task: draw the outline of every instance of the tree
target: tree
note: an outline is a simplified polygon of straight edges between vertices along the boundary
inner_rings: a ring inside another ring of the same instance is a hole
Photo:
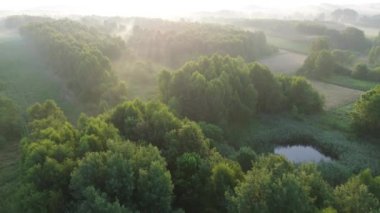
[[[369,62],[371,65],[376,66],[380,66],[380,46],[373,46],[370,51],[368,56]]]
[[[369,72],[370,72],[366,64],[362,63],[360,63],[356,65],[352,73],[352,75],[354,78],[363,79],[367,79],[368,77]]]
[[[123,99],[126,93],[124,84],[119,82],[111,68],[111,64],[109,58],[116,58],[121,54],[121,50],[124,46],[124,42],[120,39],[114,38],[74,21],[66,20],[52,20],[44,22],[36,23],[31,23],[21,28],[20,32],[22,36],[36,46],[39,51],[48,58],[49,64],[63,80],[68,88],[73,91],[80,100],[87,103],[91,106],[96,106],[100,103],[112,106],[117,102]]]
[[[78,122],[78,128],[74,128],[67,120],[63,113],[52,100],[41,104],[36,104],[28,110],[30,121],[28,125],[31,132],[22,142],[22,170],[23,174],[22,185],[19,190],[20,198],[20,209],[36,212],[65,212],[69,211],[86,212],[106,212],[110,211],[121,212],[141,211],[146,212],[169,212],[171,208],[173,186],[170,173],[166,168],[166,162],[157,148],[150,145],[144,146],[137,145],[131,142],[123,141],[117,130],[111,123],[107,122],[104,115],[97,117],[88,117],[82,114]]]
[[[348,182],[335,188],[334,193],[336,200],[335,206],[339,211],[344,212],[370,212],[378,210],[380,207],[379,200],[376,199],[373,194],[368,191],[368,187],[365,185],[360,183],[359,179],[355,178],[351,178]]]
[[[295,107],[298,112],[309,114],[307,113],[319,112],[323,109],[323,99],[318,92],[314,89],[312,87],[304,78],[300,77],[296,77],[280,76],[279,79],[282,89],[284,92],[286,106],[290,109]]]
[[[247,172],[243,181],[236,186],[234,194],[229,194],[228,198],[229,202],[229,210],[232,212],[314,212],[316,207],[313,207],[312,202],[306,189],[308,187],[298,179],[295,168],[281,156],[269,155],[270,156],[260,157],[255,163],[251,170]]]
[[[281,109],[283,98],[281,92],[279,83],[277,80],[267,67],[265,67],[262,65],[255,63],[250,66],[249,70],[249,74],[252,82],[257,92],[257,110],[261,112],[273,112],[277,111]]]
[[[314,52],[318,52],[324,50],[329,50],[330,48],[330,46],[327,39],[325,38],[317,38],[312,41],[311,47],[311,51]]]
[[[375,136],[379,135],[380,125],[380,86],[376,86],[376,87],[362,95],[359,99],[355,104],[354,109],[352,114],[353,116],[353,125],[357,132],[361,134],[365,134],[367,133]]]
[[[124,139],[136,141],[143,141],[154,145],[161,149],[163,154],[168,160],[169,167],[172,167],[175,163],[177,157],[187,152],[193,152],[201,154],[203,156],[207,155],[209,148],[209,141],[204,135],[201,129],[197,124],[186,119],[182,120],[175,116],[169,111],[168,107],[161,103],[157,102],[150,102],[144,103],[138,100],[128,102],[127,101],[115,107],[115,109],[110,112],[106,118],[106,120],[117,128]]]
[[[321,50],[323,51],[316,52],[312,52],[305,61],[303,65],[298,71],[298,73],[309,77],[319,79],[327,77],[335,71],[337,66],[330,52],[326,50]]]
[[[243,146],[245,147],[240,147],[239,151],[235,154],[234,159],[239,163],[241,167],[244,172],[248,171],[252,166],[257,157],[256,153],[249,147],[247,147]]]
[[[5,139],[12,140],[17,139],[21,134],[21,119],[19,111],[17,107],[14,102],[10,99],[4,96],[0,95],[0,142],[2,139],[7,140]]]

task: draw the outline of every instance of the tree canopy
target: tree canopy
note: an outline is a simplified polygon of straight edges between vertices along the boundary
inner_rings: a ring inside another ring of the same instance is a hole
[[[58,74],[65,82],[68,88],[72,90],[81,101],[98,104],[102,100],[112,105],[121,101],[125,95],[125,85],[117,80],[111,68],[109,57],[117,57],[124,45],[123,41],[119,39],[111,37],[73,21],[65,20],[57,20],[48,22],[36,23],[32,23],[21,28],[21,34],[27,39],[33,41],[33,43],[48,60],[47,61]]]
[[[276,78],[265,66],[258,64],[247,64],[242,59],[226,56],[214,55],[209,57],[202,57],[198,60],[187,63],[177,71],[173,73],[163,71],[160,76],[160,90],[163,101],[181,115],[197,121],[203,121],[222,124],[228,122],[243,122],[249,120],[258,112],[274,112],[284,110],[288,110],[295,106],[299,108],[305,113],[310,113],[322,110],[322,100],[316,91],[305,81],[298,77],[288,77]],[[293,94],[298,96],[298,98],[292,98]],[[306,94],[303,97],[298,95],[302,93]],[[309,104],[311,107],[305,107]]]
[[[267,44],[266,37],[263,32],[252,32],[239,30],[232,27],[228,27],[211,24],[204,24],[185,22],[173,22],[156,19],[134,19],[135,27],[128,44],[134,49],[137,54],[146,58],[174,67],[178,67],[188,60],[201,55],[205,55],[217,53],[222,54],[227,54],[235,57],[240,56],[249,62],[259,58],[273,53],[275,49]]]
[[[366,133],[371,134],[377,136],[379,135],[380,125],[380,86],[378,86],[362,95],[359,100],[355,104],[353,115],[353,124],[356,129],[361,133]]]

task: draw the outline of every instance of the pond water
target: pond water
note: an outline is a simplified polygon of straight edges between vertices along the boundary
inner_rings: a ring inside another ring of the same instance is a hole
[[[277,154],[282,155],[288,159],[289,160],[295,163],[314,162],[319,163],[317,162],[324,161],[331,161],[330,157],[324,155],[314,148],[310,146],[298,145],[293,145],[291,146],[279,146],[275,148],[274,152]]]

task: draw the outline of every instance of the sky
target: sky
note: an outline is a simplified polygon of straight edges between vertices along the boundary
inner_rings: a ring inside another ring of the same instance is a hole
[[[380,3],[380,0],[296,0],[234,0],[230,1],[216,0],[4,0],[7,2],[0,2],[0,10],[8,10],[17,11],[41,9],[50,9],[69,12],[75,14],[87,14],[110,15],[159,15],[167,14],[178,15],[184,13],[200,11],[209,11],[241,9],[245,6],[250,5],[255,5],[270,8],[280,9],[293,8],[298,6],[302,6],[310,4],[315,5],[327,2],[331,4],[343,5],[344,4],[372,3]]]

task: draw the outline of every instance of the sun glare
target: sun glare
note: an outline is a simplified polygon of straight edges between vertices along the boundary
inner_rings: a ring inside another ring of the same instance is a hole
[[[79,1],[75,0],[68,0],[64,1],[58,0],[37,0],[33,1],[25,0],[14,0],[0,4],[0,10],[12,10],[16,11],[33,10],[54,10],[61,13],[70,14],[92,15],[92,14],[108,16],[155,16],[162,17],[179,16],[194,12],[242,9],[247,6],[258,6],[264,8],[271,8],[277,10],[284,10],[294,9],[300,6],[314,4],[318,4],[326,2],[325,0],[311,0],[307,1],[301,0],[290,0],[286,1],[276,0],[237,0],[233,1],[203,0],[163,0],[159,1],[147,0],[132,1],[118,0],[92,0],[94,1],[86,0]],[[329,1],[330,4],[357,3],[357,1],[347,0],[337,0],[333,1]]]

